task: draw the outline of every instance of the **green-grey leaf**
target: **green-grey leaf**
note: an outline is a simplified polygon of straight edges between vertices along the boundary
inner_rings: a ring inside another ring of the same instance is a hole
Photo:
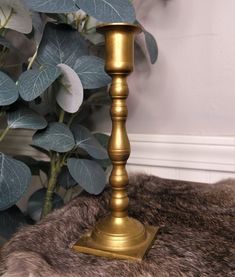
[[[0,71],[0,106],[4,106],[9,105],[15,102],[18,98],[18,96],[19,96],[17,87],[13,80],[4,73]]]
[[[38,12],[49,13],[65,13],[74,12],[78,10],[80,8],[76,7],[76,6],[73,0],[25,0],[26,3],[29,8],[33,10]]]
[[[102,133],[95,133],[93,134],[94,136],[105,149],[108,149],[108,147],[110,136],[107,135]],[[102,168],[106,169],[108,167],[112,165],[112,163],[110,159],[111,158],[108,158],[104,160],[96,160],[102,167]]]
[[[82,83],[79,77],[76,73],[72,68],[65,64],[60,64],[57,66],[61,69],[62,75],[58,83],[58,87],[56,96],[56,100],[59,106],[65,111],[69,113],[75,113],[78,111],[82,104],[84,96],[84,91]]]
[[[15,204],[24,194],[30,182],[31,178],[31,173],[29,168],[25,164],[20,161],[18,161],[7,156],[0,152],[0,211],[8,208]]]
[[[55,66],[45,66],[39,69],[35,69],[26,71],[22,74],[21,75],[18,81],[18,87],[20,95],[25,101],[31,101],[38,97],[39,96],[57,79],[61,73],[59,68]]]
[[[60,185],[67,190],[68,189],[69,189],[75,186],[77,183],[73,178],[70,173],[67,167],[63,167],[57,179],[59,185]]]
[[[37,12],[32,12],[32,16],[33,32],[33,39],[37,47],[39,45],[43,36],[45,25],[46,27],[47,17],[43,14],[41,14]]]
[[[104,67],[105,63],[104,60],[98,57],[94,56],[81,56],[76,62],[74,66],[75,71],[79,76],[81,80],[82,84],[85,89],[93,89],[102,87],[107,86],[110,82],[111,84],[111,77],[105,72]]]
[[[100,165],[94,161],[83,159],[70,158],[67,162],[68,167],[69,171],[72,176],[78,183],[83,189],[92,194],[96,195],[102,192],[105,186],[106,180],[105,174],[104,171]]]
[[[49,176],[50,170],[50,162],[48,161],[37,160],[29,156],[19,155],[12,157],[14,158],[20,161],[21,161],[29,167],[32,175],[37,176],[41,175],[40,174],[40,171],[44,172],[47,176]]]
[[[145,30],[144,29],[144,34],[147,48],[149,55],[151,63],[154,64],[156,61],[158,57],[158,48],[157,43],[155,39],[152,34],[151,34]]]
[[[9,128],[14,129],[22,128],[27,129],[42,129],[46,127],[47,126],[47,122],[43,117],[32,110],[27,108],[19,108],[18,110],[11,112],[7,112],[6,114],[8,126]]]
[[[39,47],[38,53],[38,57],[37,59],[40,64],[47,64],[51,65],[66,64],[73,68],[73,66],[78,57],[88,54],[88,45],[84,38],[82,37],[80,33],[66,25],[62,24],[57,25],[50,23],[48,23],[45,28],[43,37]]]
[[[33,137],[33,145],[37,146],[46,150],[51,150],[62,153],[69,151],[75,146],[75,143],[73,135],[69,128],[65,125],[66,124],[61,123],[54,122],[49,124],[47,128],[45,130],[36,132]]]
[[[131,23],[135,21],[135,11],[133,6],[129,0],[79,0],[75,0],[75,2],[79,7],[80,8],[90,15],[103,22],[129,22]]]
[[[46,150],[38,146],[36,146],[31,144],[30,146],[36,150],[40,152],[41,152],[49,157],[50,157],[50,153]]]
[[[31,16],[29,11],[22,1],[20,0],[10,0],[12,1],[6,0],[1,0],[1,7],[0,11],[1,23],[1,27],[14,30],[18,32],[27,34],[31,32],[32,28],[32,21]]]
[[[108,147],[109,142],[110,138],[110,136],[103,133],[95,133],[93,134],[94,136],[105,149],[109,148]]]
[[[72,129],[76,143],[77,146],[85,150],[88,154],[94,158],[99,159],[106,159],[108,158],[107,151],[98,141],[91,133],[89,130],[81,125],[76,124],[72,126]]]
[[[27,211],[30,217],[35,221],[39,221],[41,217],[41,214],[45,198],[46,194],[46,188],[42,188],[33,193],[29,199],[28,204]],[[54,193],[53,194],[52,201],[52,205],[53,209],[57,209],[63,206],[63,204],[64,204],[62,199],[58,194]]]
[[[24,225],[26,225],[26,221],[25,217],[19,208],[15,205],[10,208],[6,210],[2,211],[0,211],[0,237],[2,237],[7,240],[9,240],[13,234],[17,231],[17,229]]]
[[[38,161],[33,158],[29,156],[19,155],[14,156],[12,157],[22,162],[27,165],[30,169],[32,175],[39,175],[40,171],[39,164],[38,166],[39,162],[40,161]]]

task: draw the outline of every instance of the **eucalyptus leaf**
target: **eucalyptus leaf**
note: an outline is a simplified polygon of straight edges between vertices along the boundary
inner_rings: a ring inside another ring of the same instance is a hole
[[[105,37],[101,34],[96,31],[96,27],[101,23],[93,17],[91,16],[87,16],[83,31],[84,31],[84,36],[95,45],[104,45],[105,39]]]
[[[93,32],[95,33],[84,33],[85,38],[87,39],[93,44],[97,46],[99,45],[103,45],[105,40],[103,35],[100,34],[96,32],[97,33]]]
[[[15,102],[18,98],[18,96],[19,96],[17,87],[13,80],[4,73],[0,71],[0,106],[4,106],[9,105]]]
[[[29,199],[27,209],[27,211],[29,215],[34,221],[38,221],[40,220],[44,202],[46,194],[46,188],[42,188],[33,193]],[[62,207],[63,205],[64,204],[62,199],[58,194],[54,193],[53,192],[52,200],[52,204],[53,210]]]
[[[105,72],[104,67],[105,63],[104,60],[98,57],[94,56],[81,56],[76,62],[74,66],[74,69],[79,76],[83,85],[84,89],[93,89],[103,87],[108,85],[111,81],[112,80],[110,76]]]
[[[17,129],[21,128],[28,129],[42,129],[46,127],[47,126],[47,122],[44,118],[32,110],[27,108],[19,108],[18,110],[11,112],[7,112],[6,114],[8,126],[11,129]]]
[[[67,25],[63,24],[56,25],[51,23],[48,23],[45,28],[43,37],[38,50],[38,54],[37,59],[40,64],[47,64],[51,65],[66,64],[72,67],[79,56],[88,55],[88,45],[87,43],[80,33],[75,30],[71,28]]]
[[[30,169],[32,175],[39,175],[40,170],[38,166],[38,161],[33,158],[29,156],[19,155],[12,157],[22,162],[27,165]]]
[[[90,33],[92,34],[96,33],[96,27],[101,23],[98,20],[91,16],[87,16],[86,21],[86,25],[85,23],[84,29],[86,33]],[[103,42],[104,40],[104,36],[102,36],[103,38]]]
[[[93,134],[94,136],[105,149],[108,149],[109,139],[110,141],[110,136],[103,133],[95,133]]]
[[[55,97],[57,90],[57,79],[53,84],[53,85],[49,87],[46,91],[33,101],[29,103],[29,107],[38,113],[44,116],[48,116],[48,114],[55,114],[57,109],[56,101],[56,97]],[[55,118],[54,122],[56,120]]]
[[[68,19],[67,18],[68,14],[64,14],[52,13],[46,13],[46,15],[52,19],[58,24],[69,24],[67,23]]]
[[[75,0],[76,4],[84,11],[91,16],[92,16],[98,20],[104,22],[127,22],[131,23],[135,21],[135,11],[133,6],[129,0],[79,0]]]
[[[49,176],[50,166],[50,162],[46,161],[37,160],[29,156],[19,155],[12,157],[22,162],[27,165],[30,169],[32,175],[37,176],[41,175],[40,174],[40,171],[42,171],[48,176]]]
[[[64,202],[64,203],[68,203],[69,202],[80,195],[82,193],[83,189],[78,185],[75,186],[71,188],[67,189],[66,193],[63,198]]]
[[[75,4],[73,0],[25,0],[25,3],[26,1],[28,7],[35,11],[45,13],[65,13],[74,12],[78,10],[79,9]]]
[[[98,159],[106,159],[108,158],[107,151],[98,141],[91,133],[89,130],[81,125],[77,124],[76,124],[72,126],[72,129],[76,143],[76,145],[84,150],[92,157]]]
[[[51,150],[62,153],[70,151],[75,145],[75,143],[73,135],[69,128],[64,124],[62,123],[54,122],[49,124],[47,128],[45,130],[36,132],[33,137],[33,145],[37,146],[48,151]]]
[[[31,178],[31,173],[29,168],[25,164],[21,162],[11,158],[0,152],[0,207],[0,211],[8,208],[15,204],[24,194],[30,182]]]
[[[77,183],[73,178],[70,173],[67,167],[65,165],[61,170],[57,179],[58,184],[64,188],[65,190],[66,188],[66,190],[71,188],[77,185]]]
[[[57,79],[61,73],[59,68],[55,66],[44,66],[39,69],[35,69],[26,71],[22,74],[21,75],[18,81],[18,87],[20,95],[25,101],[31,101],[35,99],[39,96]]]
[[[12,29],[19,32],[24,33],[26,34],[31,32],[32,28],[32,21],[29,10],[27,9],[21,0],[1,0],[0,19],[0,28],[5,28]]]
[[[153,35],[146,30],[137,19],[135,22],[136,25],[138,25],[142,28],[144,35],[146,45],[148,52],[149,57],[152,64],[154,64],[156,61],[158,57],[158,48],[157,43]]]
[[[112,164],[111,160],[110,159],[106,159],[102,160],[96,159],[95,161],[105,170],[111,166]]]
[[[44,14],[36,13],[38,12],[33,12],[32,15],[33,32],[33,38],[37,46],[39,46],[40,43],[43,36],[45,25],[46,27],[47,18]]]
[[[105,173],[101,166],[99,164],[94,161],[83,159],[70,158],[67,162],[68,168],[71,175],[83,189],[90,193],[95,195],[100,194],[103,190],[105,186],[106,182],[106,178]]]
[[[110,136],[102,133],[95,133],[93,134],[94,136],[105,149],[108,149],[109,142],[110,138]],[[100,160],[95,160],[103,167],[101,168],[107,169],[110,165],[111,167],[112,163],[110,159],[111,158],[106,158],[108,159]]]
[[[152,34],[151,34],[145,30],[144,29],[144,34],[147,48],[149,55],[151,63],[153,64],[157,61],[158,55],[158,48],[157,43],[155,39]]]
[[[65,111],[70,113],[74,113],[77,112],[81,105],[83,101],[83,87],[80,79],[74,70],[67,65],[65,64],[61,64],[57,66],[61,69],[62,74],[61,78],[59,80],[59,85],[56,97],[57,102],[61,108]]]
[[[48,156],[49,158],[50,156],[50,152],[49,154],[48,150],[46,150],[38,146],[32,145],[33,144],[29,145],[36,150]]]
[[[6,239],[7,240],[9,240],[16,231],[22,226],[27,224],[24,214],[21,211],[15,204],[14,206],[3,211],[0,211],[0,236]]]

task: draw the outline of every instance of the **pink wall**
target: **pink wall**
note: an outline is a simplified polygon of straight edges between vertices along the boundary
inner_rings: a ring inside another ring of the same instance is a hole
[[[136,0],[136,5],[138,18],[149,31],[156,37],[159,47],[159,58],[155,66],[151,66],[144,61],[137,64],[135,71],[129,79],[130,89],[130,96],[128,102],[129,108],[128,131],[132,133],[165,134],[198,135],[235,135],[235,0],[150,0],[146,1]],[[106,110],[100,116],[97,128],[104,130],[110,129],[110,124],[101,118],[109,116]]]

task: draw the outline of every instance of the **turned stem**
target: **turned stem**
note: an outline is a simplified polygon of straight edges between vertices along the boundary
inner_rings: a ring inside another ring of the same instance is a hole
[[[113,168],[110,177],[110,183],[112,187],[112,194],[110,204],[112,216],[117,217],[123,217],[127,216],[128,205],[129,201],[126,190],[126,185],[127,187],[129,181],[128,176],[126,169],[126,163],[129,157],[130,153],[130,145],[125,125],[128,113],[126,102],[129,93],[126,78],[128,74],[119,74],[111,76],[113,77],[112,84],[110,90],[110,95],[112,99],[111,112],[110,110],[112,121],[112,132],[111,137],[109,143],[109,148],[108,150],[110,158],[113,164]]]

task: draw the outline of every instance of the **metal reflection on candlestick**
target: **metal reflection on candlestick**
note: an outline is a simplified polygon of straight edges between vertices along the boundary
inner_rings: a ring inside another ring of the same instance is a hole
[[[134,59],[134,40],[135,34],[141,32],[141,28],[135,25],[124,23],[112,23],[99,26],[97,30],[105,35],[106,51],[106,59],[105,70],[112,78],[112,83],[110,89],[110,95],[112,99],[111,113],[112,123],[112,131],[108,149],[109,154],[113,167],[110,177],[110,183],[112,187],[112,194],[110,202],[111,211],[110,215],[98,221],[94,229],[83,236],[79,240],[73,247],[74,251],[106,257],[137,260],[141,260],[151,245],[155,238],[158,228],[148,225],[144,225],[135,219],[128,216],[128,205],[129,201],[126,188],[128,184],[128,175],[126,169],[126,163],[130,154],[130,145],[126,130],[125,124],[128,112],[126,102],[128,94],[127,76],[133,71]]]

